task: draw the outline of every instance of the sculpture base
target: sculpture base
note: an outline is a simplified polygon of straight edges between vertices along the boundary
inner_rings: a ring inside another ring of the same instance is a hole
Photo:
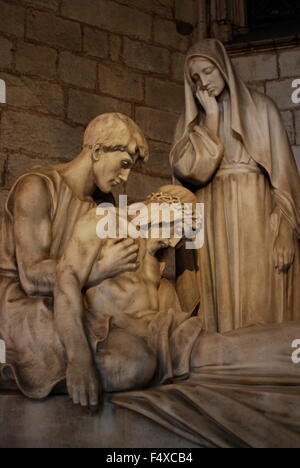
[[[175,435],[143,417],[133,412],[119,408],[110,403],[106,397],[101,414],[92,415],[83,409],[74,406],[69,398],[63,395],[52,396],[43,401],[34,401],[27,399],[18,392],[7,392],[1,391],[0,396],[0,448],[193,448],[197,446]]]

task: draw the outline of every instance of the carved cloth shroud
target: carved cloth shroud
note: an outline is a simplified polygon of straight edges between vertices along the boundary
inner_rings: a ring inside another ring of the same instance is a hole
[[[112,401],[119,406],[135,411],[200,446],[212,448],[300,448],[300,365],[292,364],[292,342],[300,336],[300,322],[291,322],[284,324],[276,325],[255,326],[222,334],[210,333],[201,335],[195,345],[192,360],[191,374],[187,380],[143,391],[118,394],[114,395]]]

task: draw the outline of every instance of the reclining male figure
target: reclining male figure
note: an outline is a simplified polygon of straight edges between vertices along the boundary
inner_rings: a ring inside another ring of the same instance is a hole
[[[162,332],[169,319],[168,331],[175,330],[180,324],[189,322],[186,343],[196,338],[195,330],[200,332],[201,327],[197,318],[197,327],[189,315],[182,312],[173,285],[162,278],[162,266],[156,254],[163,248],[174,247],[182,240],[174,235],[175,222],[171,223],[171,238],[140,238],[127,240],[129,251],[128,263],[132,261],[131,257],[138,251],[138,263],[136,271],[124,273],[106,280],[85,291],[84,286],[91,283],[93,275],[98,278],[97,267],[100,258],[102,270],[105,254],[115,240],[100,239],[95,233],[99,219],[96,209],[91,209],[78,223],[64,255],[59,263],[54,296],[55,300],[55,318],[59,334],[65,348],[67,357],[67,369],[66,376],[68,392],[76,404],[98,406],[100,385],[106,392],[112,392],[143,388],[150,385],[159,366],[157,350],[157,344],[162,334],[167,341],[169,339]],[[180,186],[166,186],[161,188],[146,201],[149,212],[151,202],[188,203],[195,205],[196,199],[192,193]],[[168,343],[164,343],[163,348],[168,347]],[[163,295],[161,287],[164,280]]]

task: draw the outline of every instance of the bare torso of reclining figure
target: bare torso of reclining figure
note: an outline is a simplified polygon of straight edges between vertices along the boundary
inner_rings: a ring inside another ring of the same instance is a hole
[[[156,257],[149,253],[147,247],[148,241],[141,239],[135,241],[139,246],[139,254],[138,259],[139,267],[136,272],[124,273],[114,278],[103,281],[100,285],[88,290],[86,295],[88,301],[89,311],[97,322],[97,316],[102,313],[111,317],[111,330],[107,339],[103,344],[98,346],[95,355],[95,362],[101,377],[103,388],[107,391],[120,391],[133,388],[142,388],[150,382],[156,370],[156,358],[148,342],[149,324],[152,318],[158,313],[159,305],[158,290],[161,278],[160,264]]]
[[[159,311],[159,289],[161,278],[161,265],[156,256],[158,250],[176,245],[180,240],[139,239],[134,241],[128,238],[128,243],[132,244],[132,249],[139,248],[138,261],[138,267],[136,271],[126,272],[112,278],[103,281],[86,292],[88,310],[82,313],[90,315],[89,323],[97,327],[97,321],[104,314],[111,317],[111,329],[106,340],[94,350],[94,362],[101,377],[103,387],[105,391],[119,391],[138,388],[148,385],[154,376],[157,364],[157,359],[148,342],[148,327],[151,320]],[[70,322],[70,316],[66,316],[64,311],[76,309],[81,300],[77,293],[88,283],[92,283],[91,258],[95,269],[102,255],[103,250],[109,246],[110,240],[99,239],[96,235],[96,227],[99,220],[94,209],[82,219],[59,265],[57,286],[55,298],[56,310],[61,312],[59,318],[61,327],[67,330],[69,343],[70,355],[86,353],[86,349],[77,320]]]
[[[114,278],[108,279],[104,281],[99,285],[87,291],[87,296],[89,308],[96,314],[103,312],[113,318],[112,322],[116,327],[130,331],[130,333],[138,335],[146,338],[147,334],[147,326],[154,314],[156,314],[159,308],[158,291],[161,278],[160,264],[156,257],[148,252],[148,241],[141,239],[135,241],[139,248],[138,260],[139,266],[137,272],[132,272],[124,273]]]

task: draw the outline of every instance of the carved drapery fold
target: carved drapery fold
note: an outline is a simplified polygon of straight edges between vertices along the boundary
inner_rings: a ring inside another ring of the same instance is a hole
[[[208,2],[205,0],[199,0],[199,29],[198,34],[199,40],[209,36],[216,38],[226,43],[232,41],[234,34],[241,34],[247,32],[247,4],[246,0],[212,0]]]

